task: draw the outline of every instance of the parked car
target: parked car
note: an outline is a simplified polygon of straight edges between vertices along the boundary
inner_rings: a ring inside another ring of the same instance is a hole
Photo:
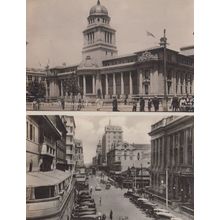
[[[102,190],[100,186],[99,185],[95,187],[95,191],[101,191]]]
[[[165,212],[158,212],[157,214],[156,212],[155,218],[161,220],[170,220],[175,217],[173,214]]]
[[[79,216],[72,215],[72,220],[101,220],[102,216],[100,212],[99,214],[87,215],[79,217]]]
[[[111,184],[109,183],[107,183],[105,189],[107,189],[107,190],[111,188]]]

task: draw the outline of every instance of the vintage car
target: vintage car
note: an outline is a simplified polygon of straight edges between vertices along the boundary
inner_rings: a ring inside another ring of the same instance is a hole
[[[173,214],[165,212],[158,212],[157,214],[156,212],[155,218],[161,220],[170,220],[175,217]]]
[[[100,186],[98,184],[95,188],[95,191],[101,191],[102,190]]]
[[[106,190],[107,188],[107,190],[111,188],[111,184],[109,183],[107,183],[105,187]]]
[[[102,217],[101,213],[97,213],[99,214],[88,215],[80,216],[81,217],[73,215],[72,216],[72,220],[101,220],[102,218]]]

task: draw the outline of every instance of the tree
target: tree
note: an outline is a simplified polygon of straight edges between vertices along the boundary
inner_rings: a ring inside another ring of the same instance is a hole
[[[27,94],[30,96],[34,96],[36,98],[41,98],[45,97],[46,93],[46,89],[45,84],[43,81],[39,82],[35,80],[36,81],[29,81],[27,84]]]
[[[72,93],[74,95],[78,95],[76,94],[81,93],[81,89],[78,84],[77,76],[72,76],[72,77],[66,80],[64,80],[64,85],[63,83],[64,89],[64,91],[68,93],[68,94]]]

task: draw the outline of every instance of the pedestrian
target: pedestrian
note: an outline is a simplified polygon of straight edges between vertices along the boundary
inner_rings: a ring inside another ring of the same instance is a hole
[[[102,201],[100,196],[99,203],[101,207],[101,205]]]
[[[37,110],[40,110],[40,98],[38,98],[37,101]]]
[[[171,103],[172,111],[176,111],[175,112],[179,109],[179,101],[177,96],[174,96]]]
[[[110,214],[110,219],[112,220],[113,218],[113,211],[111,209]]]
[[[100,111],[102,107],[103,103],[101,99],[97,98],[96,101],[97,112],[98,111]]]
[[[105,220],[106,219],[106,215],[104,213],[102,216],[102,220]]]
[[[145,110],[145,101],[142,96],[140,99],[140,112],[144,112]]]
[[[78,103],[77,111],[80,111],[82,106],[81,104],[82,102],[81,103],[81,98],[79,98]]]
[[[152,104],[152,99],[150,97],[148,100],[148,111],[151,112]]]
[[[159,109],[159,100],[157,96],[154,96],[152,103],[153,102],[155,112],[157,112]]]
[[[135,99],[133,102],[132,112],[136,112],[137,108],[137,101]]]
[[[63,97],[61,100],[62,109],[64,110],[65,108],[65,101]]]
[[[113,111],[118,111],[118,104],[117,99],[114,95],[112,103]]]

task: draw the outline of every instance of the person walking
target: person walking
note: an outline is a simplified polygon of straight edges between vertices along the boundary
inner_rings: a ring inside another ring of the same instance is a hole
[[[157,96],[154,96],[152,103],[153,102],[155,112],[157,112],[159,109],[159,100]]]
[[[112,220],[113,218],[113,211],[111,209],[110,214],[110,219]]]
[[[135,99],[133,102],[132,112],[136,112],[137,108],[137,101]]]
[[[102,101],[101,99],[97,98],[96,103],[97,112],[98,111],[100,111],[102,107],[103,102]]]
[[[145,110],[145,101],[142,96],[140,99],[140,112],[144,112]]]
[[[61,100],[62,109],[64,110],[65,108],[65,101],[63,97]]]
[[[172,111],[176,111],[175,112],[179,109],[179,100],[177,96],[174,96],[171,103]]]
[[[152,99],[150,97],[148,100],[148,111],[151,112],[152,104]]]
[[[118,111],[118,104],[117,99],[118,98],[114,97],[112,103],[113,111]]]

